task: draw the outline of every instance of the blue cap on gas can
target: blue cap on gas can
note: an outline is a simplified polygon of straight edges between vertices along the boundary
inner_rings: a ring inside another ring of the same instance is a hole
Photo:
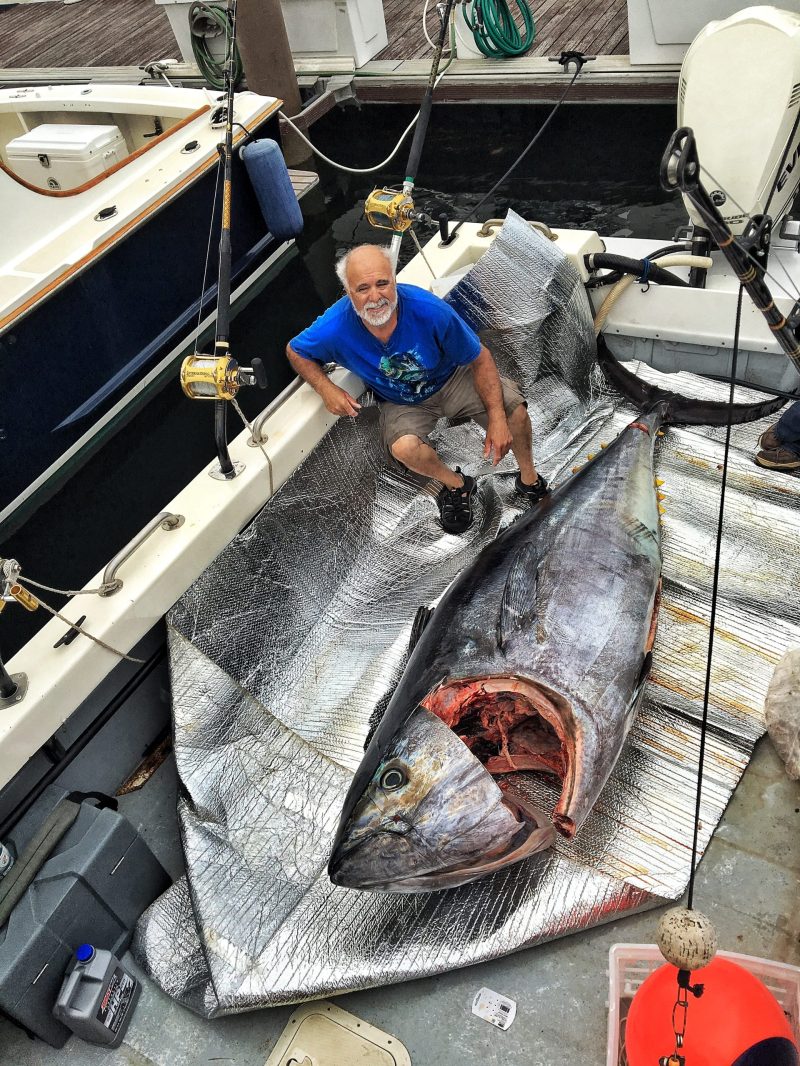
[[[85,943],[77,947],[75,954],[77,960],[82,963],[90,961],[93,957],[95,953],[95,950],[91,944]]]

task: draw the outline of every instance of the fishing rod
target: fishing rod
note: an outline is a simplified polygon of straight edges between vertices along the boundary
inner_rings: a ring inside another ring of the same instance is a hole
[[[772,295],[750,253],[750,249],[739,244],[707,192],[700,180],[700,165],[695,138],[691,127],[682,127],[673,134],[662,159],[660,170],[660,184],[665,191],[672,192],[679,190],[690,200],[731,267],[795,368],[800,372],[800,301],[795,303],[788,320],[776,306]],[[769,232],[771,221],[767,215],[755,215],[742,238],[746,245],[749,238],[760,239]]]
[[[215,439],[220,469],[212,472],[212,476],[231,480],[243,469],[240,463],[238,471],[230,459],[227,441],[227,402],[234,399],[241,385],[257,385],[263,389],[267,384],[265,371],[261,360],[254,357],[251,368],[240,367],[230,356],[231,266],[231,212],[234,102],[237,0],[230,0],[229,17],[231,29],[225,73],[225,139],[218,146],[223,173],[221,230],[219,243],[216,326],[213,356],[195,352],[183,361],[180,378],[184,393],[192,399],[214,400]]]
[[[416,220],[432,221],[428,215],[415,209],[413,198],[416,176],[428,127],[441,58],[455,0],[447,0],[441,18],[440,32],[424,96],[422,101],[406,167],[406,173],[401,191],[383,188],[373,190],[365,201],[365,214],[370,224],[377,228],[390,229],[393,233],[389,250],[395,269],[397,262],[403,234]]]
[[[658,1059],[659,1066],[684,1066],[686,1058],[682,1053],[691,996],[698,998],[704,994],[704,984],[691,982],[693,974],[707,965],[717,952],[717,935],[712,923],[706,916],[694,910],[694,892],[698,862],[706,747],[711,689],[728,467],[732,427],[749,405],[734,404],[743,295],[746,291],[767,322],[792,364],[800,371],[800,302],[795,303],[788,320],[777,308],[757,264],[751,260],[751,248],[757,244],[764,259],[769,240],[772,219],[765,213],[751,218],[742,243],[738,243],[700,181],[700,166],[693,130],[683,126],[673,134],[661,162],[660,183],[665,191],[680,190],[690,201],[740,281],[733,341],[720,491],[709,619],[709,634],[704,687],[688,891],[686,906],[672,909],[662,916],[656,937],[660,951],[666,960],[677,968],[677,994],[672,1010],[673,1050]],[[760,415],[785,403],[783,396],[762,404]]]

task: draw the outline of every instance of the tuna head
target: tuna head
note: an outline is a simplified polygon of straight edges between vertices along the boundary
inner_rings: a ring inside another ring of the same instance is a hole
[[[464,884],[551,846],[556,832],[546,816],[504,792],[456,734],[435,715],[419,706],[393,739],[350,816],[339,829],[328,871],[333,882],[344,887],[401,892],[444,889]]]

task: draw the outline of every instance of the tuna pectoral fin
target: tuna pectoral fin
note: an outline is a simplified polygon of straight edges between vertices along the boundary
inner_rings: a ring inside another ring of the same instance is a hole
[[[497,645],[502,650],[514,635],[531,631],[535,624],[538,606],[537,602],[539,581],[538,576],[539,555],[532,543],[525,543],[517,552],[510,566],[503,591],[497,625]]]

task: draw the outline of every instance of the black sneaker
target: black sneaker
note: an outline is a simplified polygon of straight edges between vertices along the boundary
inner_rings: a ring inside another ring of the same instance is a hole
[[[525,498],[530,505],[537,503],[549,492],[548,484],[543,476],[540,474],[536,482],[532,485],[527,485],[522,482],[521,476],[518,472],[515,479],[515,492]]]
[[[477,485],[474,478],[462,473],[461,469],[457,467],[455,472],[462,476],[464,483],[461,487],[450,489],[443,487],[437,495],[437,499],[442,527],[447,532],[455,534],[464,533],[471,525],[473,521],[473,500],[477,492]]]

